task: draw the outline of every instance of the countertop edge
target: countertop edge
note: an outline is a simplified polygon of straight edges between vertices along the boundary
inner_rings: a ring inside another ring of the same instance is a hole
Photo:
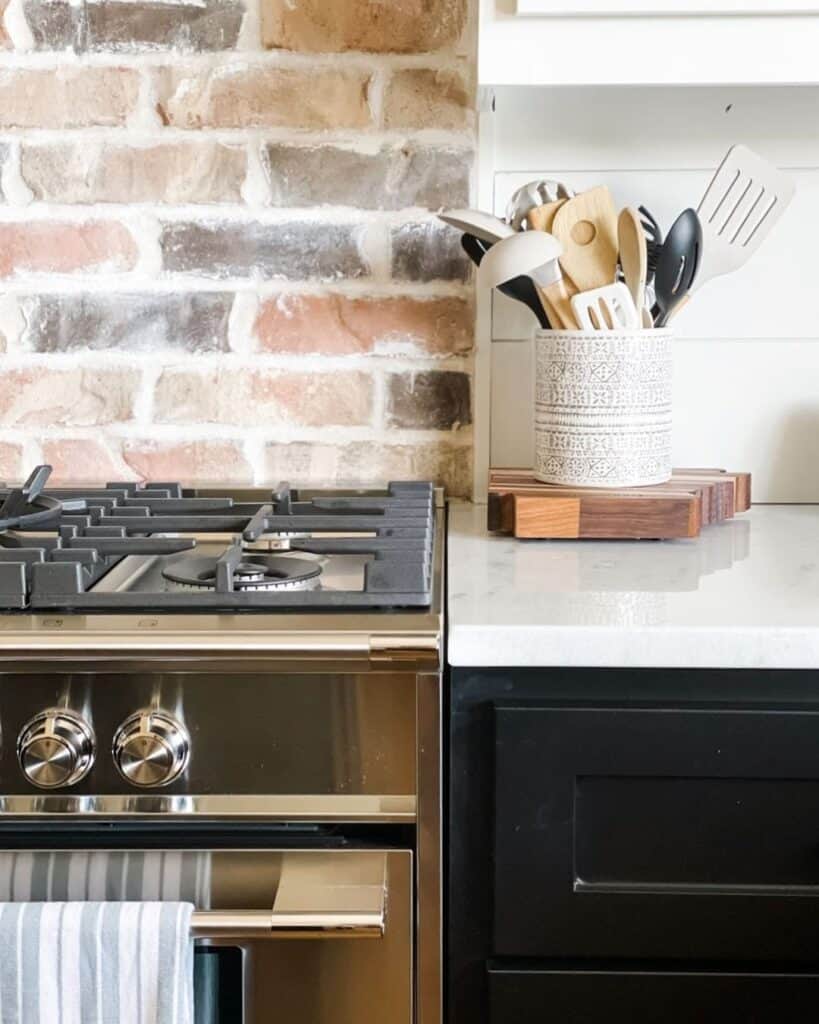
[[[483,626],[475,627],[454,625],[449,628],[447,663],[455,668],[556,668],[749,669],[819,670],[819,629],[754,627],[738,629],[699,629],[694,627],[633,629],[618,627]],[[628,651],[617,651],[627,645]]]

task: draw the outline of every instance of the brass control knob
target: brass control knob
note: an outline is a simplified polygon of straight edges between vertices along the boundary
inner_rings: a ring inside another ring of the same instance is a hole
[[[89,724],[80,716],[72,711],[61,709],[50,709],[37,715],[26,724],[19,735],[17,748],[19,763],[24,774],[31,783],[40,788],[49,789],[74,785],[87,775],[94,763],[95,743],[94,733]]]
[[[161,710],[143,710],[128,717],[117,730],[113,745],[113,758],[118,771],[128,782],[140,787],[157,787],[167,785],[179,776],[187,766],[190,754],[190,739],[187,730],[173,715]]]

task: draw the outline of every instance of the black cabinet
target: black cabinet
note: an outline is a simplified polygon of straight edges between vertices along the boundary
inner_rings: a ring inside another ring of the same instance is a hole
[[[489,1003],[491,1024],[591,1024],[627,1021],[633,1024],[803,1024],[812,1017],[819,992],[819,973],[795,973],[670,971],[514,970],[499,968],[489,970]]]
[[[719,673],[457,670],[453,674],[450,745],[449,1006],[451,1024],[587,1021],[789,1021],[783,1005],[816,997],[819,958],[819,673]]]
[[[611,709],[498,705],[493,708],[495,727],[494,908],[492,952],[504,956],[678,958],[785,959],[819,952],[819,713],[751,710]]]

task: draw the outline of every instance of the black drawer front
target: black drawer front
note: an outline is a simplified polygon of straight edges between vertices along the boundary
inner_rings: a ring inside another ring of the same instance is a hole
[[[812,1017],[819,992],[819,974],[704,973],[688,972],[523,971],[499,969],[489,971],[490,1021],[494,1024],[602,1024],[803,1024]]]
[[[496,756],[495,779],[493,954],[501,956],[812,960],[819,954],[819,715],[809,712],[585,709],[497,705],[494,712]]]

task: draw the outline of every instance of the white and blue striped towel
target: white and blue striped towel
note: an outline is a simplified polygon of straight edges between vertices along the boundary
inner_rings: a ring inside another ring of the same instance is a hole
[[[168,902],[55,902],[47,903],[0,903],[0,1024],[193,1024],[193,942],[190,937],[191,904]]]

